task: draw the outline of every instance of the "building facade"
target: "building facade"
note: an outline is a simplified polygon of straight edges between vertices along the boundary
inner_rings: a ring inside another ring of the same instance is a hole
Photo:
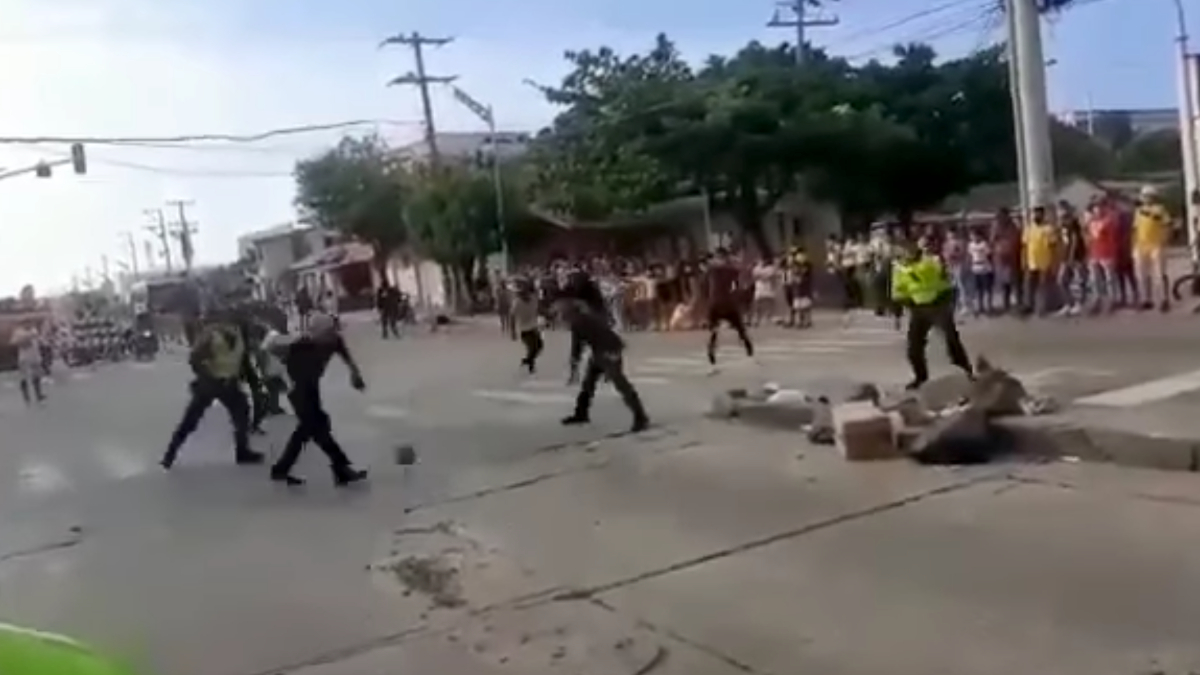
[[[252,264],[256,297],[267,298],[282,292],[288,293],[292,292],[291,271],[295,264],[338,244],[338,235],[321,229],[297,223],[286,223],[250,233],[239,238],[238,247],[240,257]]]

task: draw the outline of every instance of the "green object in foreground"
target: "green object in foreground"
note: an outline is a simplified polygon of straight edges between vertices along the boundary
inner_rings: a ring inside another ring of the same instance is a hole
[[[0,623],[0,672],[4,675],[134,675],[133,671],[99,655],[86,646],[68,638]]]

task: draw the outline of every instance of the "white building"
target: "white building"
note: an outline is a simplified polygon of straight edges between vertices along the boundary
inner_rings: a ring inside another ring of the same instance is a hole
[[[255,266],[254,278],[258,297],[268,297],[280,291],[290,291],[289,273],[296,263],[335,245],[338,240],[337,235],[316,227],[295,223],[285,223],[280,225],[250,233],[239,238],[238,247],[240,256],[253,262]]]
[[[532,140],[532,134],[525,132],[497,131],[494,136],[488,132],[438,132],[434,138],[441,157],[468,160],[491,156],[493,144],[500,159],[509,159],[520,156],[527,150]],[[427,161],[431,153],[429,145],[425,138],[400,147],[395,150],[399,157],[407,161],[418,162]]]

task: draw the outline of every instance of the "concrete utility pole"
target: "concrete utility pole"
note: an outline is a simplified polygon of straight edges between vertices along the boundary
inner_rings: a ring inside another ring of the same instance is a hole
[[[1020,213],[1023,220],[1031,207],[1027,176],[1027,166],[1025,132],[1020,107],[1019,70],[1015,46],[1015,42],[1012,38],[1016,31],[1014,14],[1006,9],[1005,14],[1007,30],[1009,37],[1007,41],[1007,55],[1009,75],[1009,84],[1014,130],[1017,165],[1017,177]]]
[[[1043,52],[1039,15],[1035,0],[1006,0],[1006,9],[1011,15],[1009,40],[1016,57],[1019,118],[1024,137],[1026,181],[1031,207],[1051,206],[1055,195],[1055,181],[1050,136],[1050,117],[1047,99],[1045,76],[1046,61]]]
[[[135,236],[130,231],[120,233],[126,245],[128,250],[130,270],[135,281],[139,275],[139,262]]]
[[[194,248],[192,235],[196,234],[198,230],[194,221],[189,221],[186,212],[187,207],[194,205],[193,201],[177,200],[170,200],[166,202],[168,206],[174,206],[177,210],[178,220],[172,223],[171,235],[179,239],[181,254],[183,259],[185,272],[191,272],[194,258]]]
[[[166,271],[169,275],[173,270],[170,240],[170,233],[163,210],[161,208],[145,209],[146,214],[152,217],[153,223],[145,228],[161,243],[161,253],[163,257]]]
[[[1200,264],[1200,250],[1197,246],[1198,228],[1200,224],[1200,206],[1194,199],[1200,189],[1200,148],[1197,144],[1197,115],[1200,108],[1200,74],[1197,70],[1196,56],[1189,54],[1189,39],[1186,14],[1182,0],[1173,0],[1176,17],[1177,66],[1179,85],[1179,107],[1181,154],[1183,165],[1185,192],[1185,209],[1184,218],[1191,258],[1194,265]]]
[[[430,38],[422,36],[415,31],[407,35],[401,34],[386,39],[381,43],[380,47],[396,44],[408,46],[413,50],[416,72],[410,72],[389,81],[388,86],[403,85],[417,85],[421,97],[425,126],[425,134],[432,162],[435,166],[440,162],[433,111],[429,91],[430,83],[448,84],[457,80],[458,76],[431,76],[426,73],[424,59],[424,46],[438,47],[451,43],[454,38]]]
[[[840,21],[837,16],[824,18],[817,17],[809,18],[808,13],[808,6],[811,0],[790,0],[783,2],[779,2],[772,18],[766,26],[774,28],[790,28],[795,30],[796,46],[795,59],[797,65],[801,65],[805,60],[806,28],[827,27],[838,25]],[[788,20],[780,11],[786,9],[793,17]]]

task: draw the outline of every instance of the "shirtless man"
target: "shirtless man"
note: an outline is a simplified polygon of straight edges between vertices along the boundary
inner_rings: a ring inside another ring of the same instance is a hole
[[[728,250],[719,247],[707,271],[708,297],[709,301],[708,314],[709,339],[707,349],[708,361],[716,372],[716,354],[719,327],[722,322],[728,323],[737,334],[745,348],[748,357],[753,357],[754,349],[747,333],[739,302],[740,290],[740,272],[730,261]]]

